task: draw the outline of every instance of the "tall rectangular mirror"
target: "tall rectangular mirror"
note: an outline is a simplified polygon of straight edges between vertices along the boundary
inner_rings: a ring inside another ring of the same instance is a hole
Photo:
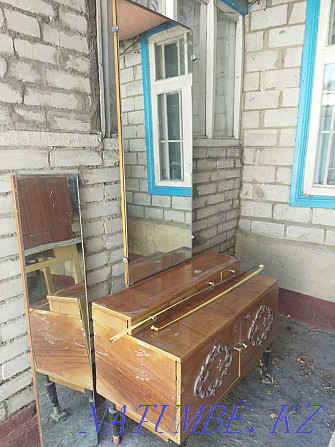
[[[98,442],[95,427],[88,428],[85,434],[79,433],[90,411],[90,404],[94,402],[89,321],[83,255],[83,244],[77,175],[20,175],[12,177],[12,184],[15,207],[21,265],[27,316],[28,334],[30,341],[32,366],[42,446],[77,446],[94,447]]]
[[[192,34],[189,29],[132,1],[118,0],[115,4],[117,8],[118,45],[119,53],[116,68],[119,79],[119,109],[122,125],[119,129],[119,137],[123,146],[126,210],[128,285],[192,257],[192,149],[193,145],[192,130]]]

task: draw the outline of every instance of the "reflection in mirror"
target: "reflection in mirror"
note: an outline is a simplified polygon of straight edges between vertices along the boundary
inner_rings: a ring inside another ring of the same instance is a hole
[[[156,13],[127,0],[118,0],[118,11],[121,107],[123,147],[124,153],[128,249],[128,265],[129,283],[132,283],[192,257],[192,56],[192,36],[190,30]]]
[[[94,401],[88,312],[84,268],[82,235],[77,175],[21,175],[13,178],[16,209],[21,241],[20,254],[23,267],[29,323],[29,334],[31,341],[38,409],[43,446],[85,446],[89,447],[97,445],[97,435],[93,427],[84,434],[79,433]]]

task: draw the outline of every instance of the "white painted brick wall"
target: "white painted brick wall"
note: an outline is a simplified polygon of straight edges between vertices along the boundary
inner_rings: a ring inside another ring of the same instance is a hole
[[[18,12],[16,11],[5,9],[4,12],[7,24],[8,29],[12,30],[21,34],[25,34],[30,36],[40,38],[40,28],[39,23],[37,19]]]
[[[265,127],[295,127],[297,122],[297,116],[298,112],[296,108],[282,108],[275,110],[266,110],[264,117],[264,123]]]
[[[38,43],[33,43],[19,38],[14,40],[14,46],[16,51],[20,57],[22,57],[43,62],[58,65],[58,54],[55,48],[53,47]],[[1,44],[1,37],[0,39],[0,46]]]
[[[243,187],[241,193],[241,207],[239,225],[240,231],[252,232],[262,235],[277,238],[287,238],[304,243],[335,244],[335,211],[330,209],[316,209],[289,206],[289,199],[296,132],[297,117],[300,89],[300,72],[305,23],[306,1],[284,0],[265,1],[261,4],[254,5],[246,23],[245,45],[243,109],[242,118],[242,140],[244,147]]]
[[[279,53],[278,51],[270,50],[265,51],[246,54],[245,67],[245,72],[256,72],[264,70],[268,70],[275,69],[278,63]]]
[[[296,45],[302,45],[304,38],[304,29],[305,29],[304,25],[295,25],[295,26],[279,28],[275,29],[269,31],[269,47],[272,48],[284,47],[288,47]]]
[[[275,109],[279,104],[279,92],[274,90],[269,91],[253,92],[247,92],[245,95],[245,109],[248,110],[273,109]]]
[[[286,228],[286,237],[291,238],[302,240],[308,240],[312,241],[323,242],[325,233],[325,230],[321,228],[298,226],[294,226],[288,225]]]
[[[85,13],[86,11],[86,5],[85,0],[55,0],[56,2],[69,7],[81,13]]]
[[[287,12],[288,8],[286,4],[281,6],[271,8],[267,8],[263,10],[253,12],[251,16],[251,30],[268,29],[268,28],[286,24],[287,22]]]
[[[52,6],[48,3],[42,0],[34,0],[33,2],[30,0],[1,0],[1,4],[2,3],[30,12],[34,14],[42,14],[48,17],[55,17],[55,12]]]
[[[100,125],[97,110],[99,100],[96,87],[91,92],[91,85],[98,86],[98,76],[92,41],[87,40],[88,23],[94,25],[95,21],[86,11],[85,0],[68,0],[51,2],[44,0],[6,0],[0,3],[1,18],[0,50],[7,58],[0,58],[0,76],[2,84],[0,86],[0,102],[8,104],[7,108],[0,107],[0,127],[26,129],[55,129],[64,131],[83,132],[98,131]],[[73,96],[73,91],[81,94]]]

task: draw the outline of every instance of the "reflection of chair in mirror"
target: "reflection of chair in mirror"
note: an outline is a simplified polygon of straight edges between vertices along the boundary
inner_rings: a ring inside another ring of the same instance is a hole
[[[83,281],[78,250],[75,242],[80,242],[79,238],[64,242],[69,243],[69,245],[59,246],[59,243],[52,244],[48,244],[48,247],[53,247],[50,254],[50,250],[45,251],[45,246],[36,247],[25,251],[25,255],[29,255],[28,262],[26,262],[26,274],[39,270],[43,270],[44,277],[48,293],[51,294],[55,292],[55,287],[51,271],[51,267],[67,261],[71,261],[74,281],[77,284]],[[53,245],[57,244],[57,246]]]

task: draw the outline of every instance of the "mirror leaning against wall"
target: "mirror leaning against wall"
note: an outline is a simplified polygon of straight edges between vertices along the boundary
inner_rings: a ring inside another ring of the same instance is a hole
[[[41,442],[44,447],[53,446],[77,446],[92,447],[97,445],[98,441],[95,427],[88,427],[85,434],[78,433],[90,410],[90,404],[94,402],[89,323],[83,254],[83,244],[78,187],[78,179],[76,175],[18,175],[12,177],[12,182],[26,310],[28,317],[28,334],[31,346],[32,366]]]
[[[192,256],[192,148],[193,144],[192,131],[192,34],[189,29],[167,18],[128,0],[117,0],[117,17],[119,53],[120,107],[122,126],[119,132],[123,149],[125,182],[127,239],[128,285],[181,262]]]

